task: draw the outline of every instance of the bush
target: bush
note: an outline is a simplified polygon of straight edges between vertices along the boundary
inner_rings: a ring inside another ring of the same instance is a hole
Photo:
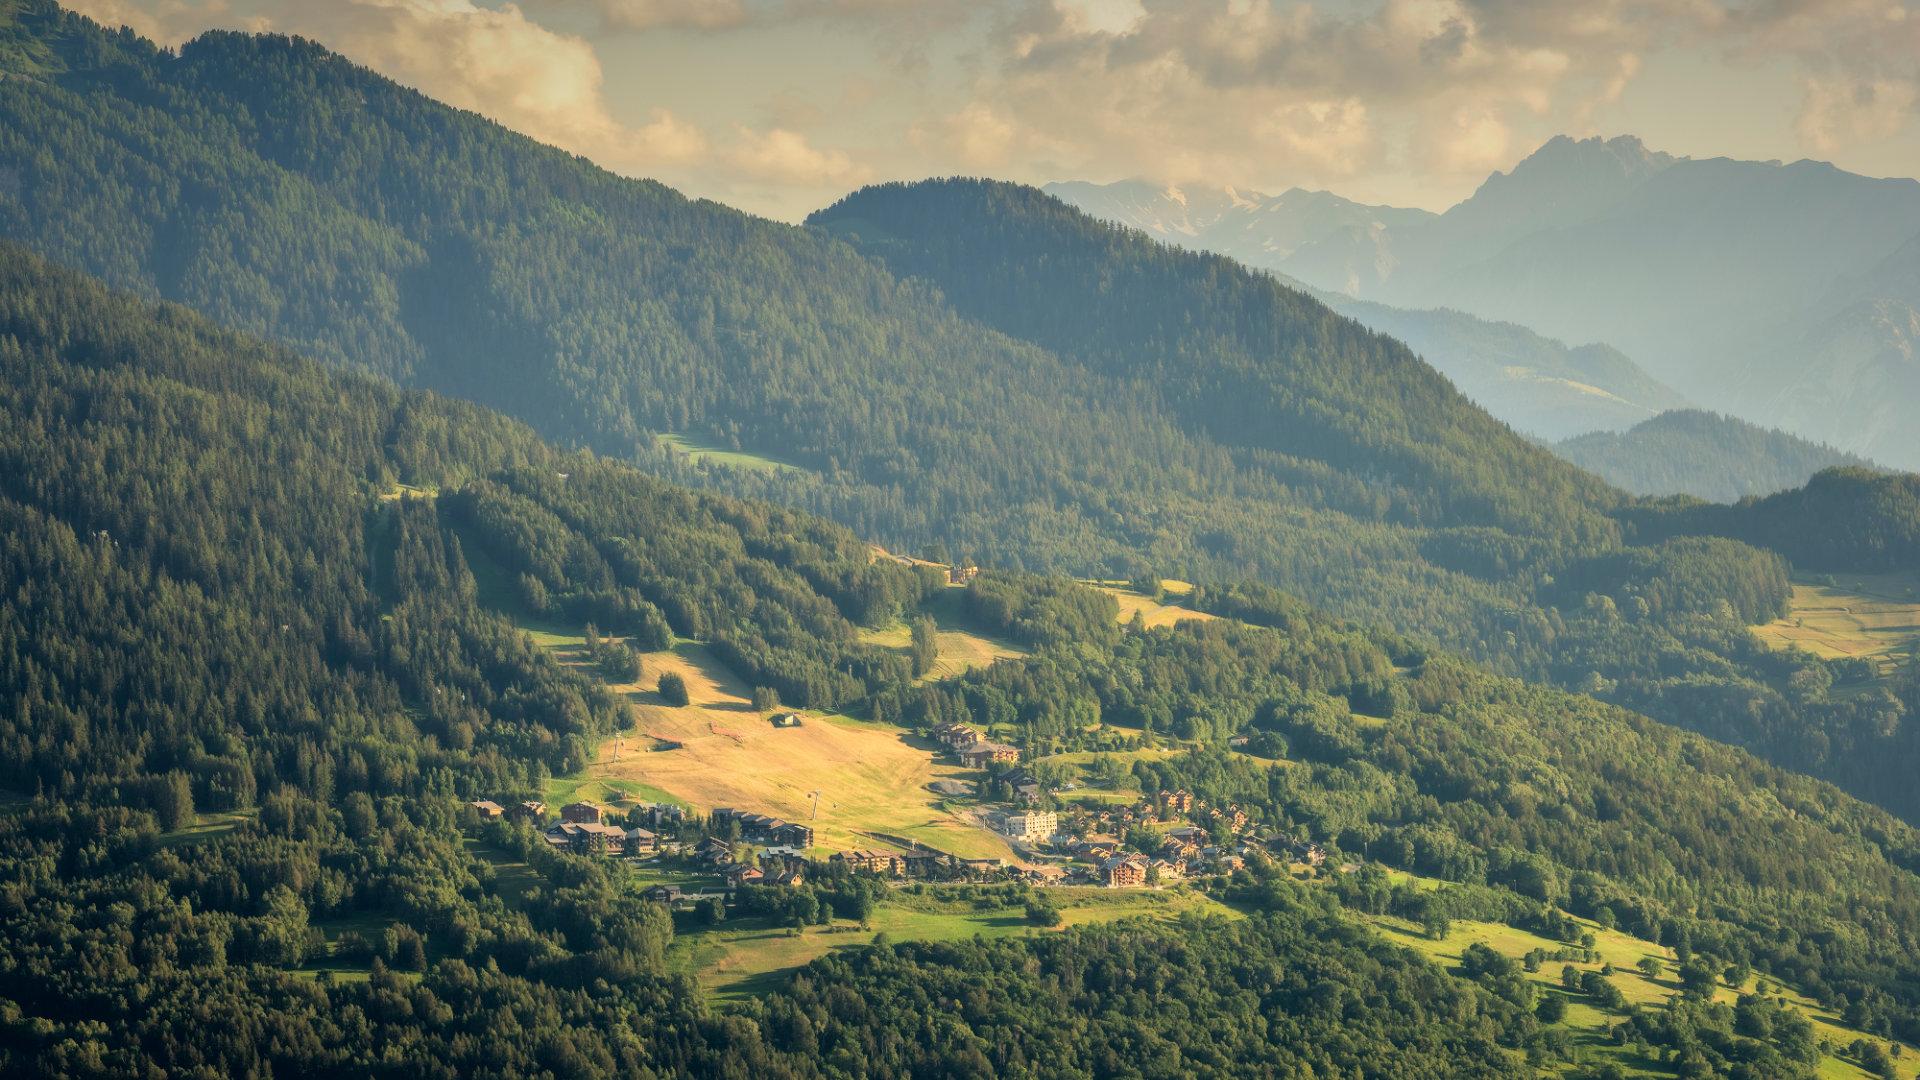
[[[684,680],[679,674],[670,672],[661,675],[658,684],[658,691],[663,699],[670,705],[682,708],[690,703],[690,696]]]

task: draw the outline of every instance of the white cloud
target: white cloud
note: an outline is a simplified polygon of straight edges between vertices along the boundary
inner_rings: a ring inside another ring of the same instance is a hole
[[[1903,136],[1920,106],[1920,13],[1896,0],[556,0],[69,0],[78,9],[174,43],[210,24],[303,33],[424,91],[627,173],[640,173],[790,217],[833,189],[873,177],[968,171],[1031,179],[1140,175],[1261,187],[1283,182],[1365,188],[1388,177],[1397,192],[1459,193],[1554,132],[1588,133],[1628,94],[1649,56],[1675,49],[1719,60],[1759,79],[1794,78],[1803,93],[1799,117],[1749,118],[1823,155]],[[721,108],[691,87],[623,110],[607,100],[602,59],[644,63],[653,49],[737,49],[764,62],[764,82]],[[823,99],[818,71],[782,51],[803,26],[831,35],[851,58],[840,100]],[[554,27],[596,27],[590,38]]]
[[[1854,79],[1844,76],[1833,78],[1809,76],[1802,79],[1803,103],[1795,122],[1795,131],[1807,146],[1826,155],[1859,143],[1887,139],[1899,133],[1914,120],[1916,104],[1920,102],[1920,84],[1909,78]]]
[[[783,129],[759,131],[739,126],[726,156],[733,167],[747,178],[803,187],[853,187],[871,180],[873,170],[856,162],[843,152],[814,148],[801,133]]]
[[[666,27],[687,27],[710,30],[740,26],[748,20],[748,12],[741,0],[591,0],[592,5],[610,25],[630,29],[650,29]]]

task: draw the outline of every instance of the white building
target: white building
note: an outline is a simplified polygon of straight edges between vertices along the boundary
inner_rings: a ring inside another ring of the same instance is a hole
[[[1032,810],[1006,816],[1003,822],[1004,831],[1012,839],[1028,843],[1043,842],[1058,831],[1058,814],[1052,811]]]

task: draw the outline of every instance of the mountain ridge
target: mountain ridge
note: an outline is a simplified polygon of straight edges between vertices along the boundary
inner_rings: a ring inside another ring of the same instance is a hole
[[[1912,336],[1888,305],[1920,309],[1913,251],[1920,242],[1920,180],[1860,176],[1810,158],[1792,162],[1680,157],[1650,150],[1635,137],[1573,139],[1558,135],[1508,171],[1493,173],[1471,196],[1435,216],[1364,231],[1323,222],[1317,243],[1301,248],[1261,245],[1257,224],[1217,228],[1190,241],[1359,300],[1412,309],[1450,308],[1491,321],[1517,323],[1554,340],[1607,343],[1691,401],[1900,467],[1920,467],[1920,435],[1876,403],[1913,400]],[[1101,203],[1095,190],[1062,188],[1100,216],[1152,229],[1152,216]]]

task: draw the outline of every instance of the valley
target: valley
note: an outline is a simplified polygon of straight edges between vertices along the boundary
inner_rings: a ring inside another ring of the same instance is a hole
[[[1386,33],[1402,92],[1451,111],[1463,65],[1568,56],[1540,85],[1583,87],[1598,70],[1566,48],[1507,50],[1567,14],[1467,4],[1454,13],[1245,5],[968,5],[410,3],[183,5],[163,0],[0,0],[0,1076],[25,1080],[325,1076],[388,1080],[1341,1077],[1500,1080],[1920,1080],[1920,479],[1824,444],[1687,406],[1737,397],[1905,463],[1920,184],[1818,165],[1677,158],[1630,139],[1549,139],[1559,88],[1446,183],[1486,182],[1442,213],[1198,183],[1034,186],[978,174],[1126,173],[1141,151],[1199,173],[1246,151],[1299,167],[1287,126],[1360,125],[1359,112],[1273,111],[1316,42],[1330,79],[1355,80]],[[938,72],[979,103],[937,124],[903,67],[859,69],[863,49],[908,45],[939,8]],[[1155,129],[1118,138],[1099,110],[1172,94],[1231,124],[1227,152]],[[1431,168],[1400,136],[1442,116],[1380,102],[1362,156]],[[1101,99],[1056,92],[1146,60],[1151,85]],[[746,117],[752,86],[802,53],[815,74]],[[1246,54],[1187,84],[1158,81],[1227,39]],[[601,68],[599,55],[666,43],[674,64]],[[1050,137],[1021,99],[1091,121]],[[876,182],[965,157],[964,176]],[[1028,94],[993,93],[1014,52]],[[727,204],[782,196],[779,221]],[[896,115],[857,132],[869,93]]]

